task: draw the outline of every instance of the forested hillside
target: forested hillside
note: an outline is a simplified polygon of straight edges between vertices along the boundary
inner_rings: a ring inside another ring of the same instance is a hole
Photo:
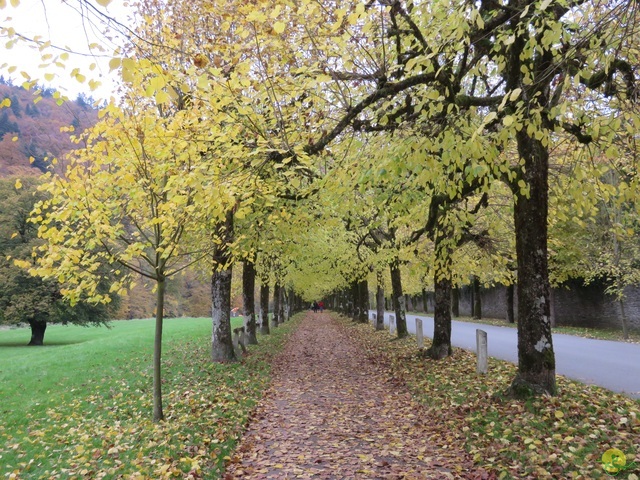
[[[77,147],[70,138],[75,132],[79,132],[95,124],[98,118],[98,109],[93,106],[90,98],[80,94],[75,100],[60,101],[54,89],[27,90],[0,76],[0,102],[5,102],[0,110],[0,178],[17,177],[35,177],[52,168],[62,174],[65,163],[64,154]],[[199,316],[208,315],[210,311],[209,287],[207,282],[200,282],[191,271],[169,283],[166,308],[168,316]],[[115,315],[118,318],[140,318],[154,316],[154,296],[150,287],[140,280],[134,288],[131,294],[123,298]],[[11,214],[11,208],[5,197],[0,213]],[[0,242],[8,241],[14,231],[7,230],[0,238]],[[15,323],[26,323],[28,319],[17,316]],[[1,268],[11,263],[2,261]],[[12,250],[11,255],[17,256]]]
[[[55,168],[60,169],[63,154],[75,147],[70,138],[73,131],[81,131],[97,122],[97,109],[91,105],[91,100],[83,95],[74,100],[62,101],[58,99],[56,91],[52,89],[44,89],[26,90],[0,77],[0,101],[4,102],[0,114],[0,177],[17,176],[32,176],[41,174],[54,163],[59,163]],[[54,162],[53,157],[59,160]]]

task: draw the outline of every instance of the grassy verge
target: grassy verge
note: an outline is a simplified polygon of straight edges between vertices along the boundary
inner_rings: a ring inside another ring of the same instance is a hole
[[[250,354],[240,362],[222,365],[209,362],[211,319],[176,319],[166,321],[163,357],[163,390],[166,421],[159,424],[151,423],[151,366],[153,322],[149,320],[114,322],[112,329],[86,329],[74,327],[49,328],[45,340],[50,346],[41,348],[24,348],[25,333],[18,330],[0,331],[0,355],[3,359],[0,375],[3,402],[0,408],[0,478],[20,479],[183,478],[219,478],[226,458],[235,446],[251,411],[264,392],[270,377],[269,359],[283,344],[296,321],[290,322],[274,330],[271,336],[259,337],[260,345],[250,347]]]
[[[419,354],[413,337],[393,342],[387,331],[375,332],[370,325],[357,325],[345,320],[350,332],[360,340],[371,358],[387,366],[390,374],[406,384],[416,399],[425,405],[437,431],[452,444],[463,444],[476,463],[492,471],[501,479],[552,479],[561,478],[590,479],[609,478],[603,467],[602,456],[609,448],[616,448],[626,454],[626,468],[617,473],[617,478],[637,480],[640,470],[640,403],[618,394],[558,377],[559,394],[554,397],[544,397],[521,401],[503,399],[495,394],[505,390],[514,376],[517,367],[507,362],[491,359],[487,376],[477,375],[475,354],[456,348],[453,356],[441,361],[427,360]]]

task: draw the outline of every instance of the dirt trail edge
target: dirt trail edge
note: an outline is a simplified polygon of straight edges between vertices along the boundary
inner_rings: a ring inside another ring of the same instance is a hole
[[[489,479],[485,472],[475,469],[467,454],[457,446],[443,445],[438,435],[429,429],[428,416],[402,387],[392,383],[388,377],[368,359],[355,340],[347,335],[348,329],[332,318],[330,314],[309,312],[274,363],[274,380],[266,397],[261,403],[226,472],[224,479]]]

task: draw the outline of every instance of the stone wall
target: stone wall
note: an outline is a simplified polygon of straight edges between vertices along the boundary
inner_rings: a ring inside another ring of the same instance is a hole
[[[552,311],[557,326],[622,328],[620,305],[614,296],[605,294],[605,285],[597,283],[586,286],[577,281],[572,281],[559,288],[553,288],[551,293]],[[502,286],[481,289],[482,316],[488,318],[507,319],[506,308],[507,302],[506,287]],[[624,307],[630,329],[640,330],[640,286],[626,288],[625,293]],[[471,310],[472,292],[470,286],[460,287],[459,302],[460,316],[471,316]],[[434,292],[427,292],[427,312],[433,312],[434,300]],[[517,293],[514,293],[514,304],[515,314],[517,319]]]

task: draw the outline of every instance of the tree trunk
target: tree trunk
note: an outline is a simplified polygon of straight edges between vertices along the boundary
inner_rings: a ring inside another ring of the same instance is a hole
[[[453,317],[459,317],[459,289],[460,288],[456,287],[452,289],[452,296],[451,303],[452,301],[451,309]]]
[[[540,141],[528,136],[524,128],[516,134],[519,154],[525,163],[522,176],[529,189],[528,195],[522,193],[517,187],[514,211],[517,259],[518,335],[518,372],[511,386],[511,393],[517,397],[543,393],[556,394],[555,363],[550,322],[550,300],[547,255],[548,174],[548,150]]]
[[[256,274],[254,262],[247,260],[243,264],[243,275],[242,279],[243,285],[243,313],[245,320],[245,330],[248,343],[253,345],[258,344],[256,332],[257,329],[256,324],[255,299],[255,278]]]
[[[231,242],[233,234],[233,212],[227,212],[225,223],[219,227],[223,242],[216,249],[213,256],[214,264],[214,270],[212,276],[212,318],[213,322],[212,345],[212,362],[227,362],[236,360],[233,343],[230,318],[231,304],[232,267],[229,265],[230,257],[227,246]]]
[[[351,316],[353,321],[357,323],[359,316],[360,300],[360,296],[359,285],[358,281],[352,281],[350,291],[351,295],[350,304],[352,306],[351,311]]]
[[[405,301],[402,288],[401,273],[399,263],[396,258],[390,265],[390,270],[392,289],[392,302],[396,320],[397,334],[398,338],[403,338],[408,336]]]
[[[358,298],[359,302],[357,321],[360,323],[368,323],[369,303],[369,299],[368,282],[366,277],[358,282],[358,291],[359,293]]]
[[[29,322],[31,330],[31,338],[28,344],[30,346],[43,346],[44,337],[47,326],[47,321],[31,320]]]
[[[511,284],[506,287],[507,301],[507,317],[508,323],[515,324],[514,305],[514,292],[515,288],[513,284]]]
[[[434,333],[431,347],[427,351],[427,355],[432,358],[438,360],[452,355],[451,338],[451,292],[452,288],[451,271],[451,245],[449,242],[449,230],[438,229],[435,236],[435,250],[436,256],[434,278],[435,301],[434,312]]]
[[[405,295],[405,303],[407,311],[408,312],[414,312],[415,310],[413,302],[413,299],[411,295]]]
[[[262,335],[266,335],[270,334],[269,321],[269,285],[268,280],[262,280],[260,287],[260,323],[261,325],[260,332]]]
[[[473,304],[473,318],[477,320],[481,319],[482,317],[481,295],[480,292],[480,282],[478,277],[474,275],[472,283],[474,303]]]
[[[425,313],[427,313],[429,311],[428,306],[428,294],[426,290],[426,289],[423,288],[422,291],[423,311]]]
[[[153,368],[153,421],[157,423],[164,419],[162,400],[162,387],[161,364],[163,324],[165,291],[166,287],[166,280],[162,277],[156,280],[156,306],[155,329],[154,345]]]
[[[284,323],[287,319],[286,311],[287,307],[287,299],[286,292],[285,288],[281,287],[279,293],[280,297],[279,310],[279,323]]]
[[[385,299],[384,292],[384,277],[382,271],[378,271],[377,274],[376,310],[376,324],[375,326],[376,330],[383,330],[384,328]]]
[[[452,354],[451,339],[451,281],[448,277],[434,280],[435,296],[434,321],[434,334],[432,344],[427,352],[428,356],[436,360],[448,357]]]
[[[281,296],[280,292],[281,288],[279,281],[276,281],[274,286],[273,297],[273,310],[272,323],[274,327],[278,326],[280,322],[280,306]]]

